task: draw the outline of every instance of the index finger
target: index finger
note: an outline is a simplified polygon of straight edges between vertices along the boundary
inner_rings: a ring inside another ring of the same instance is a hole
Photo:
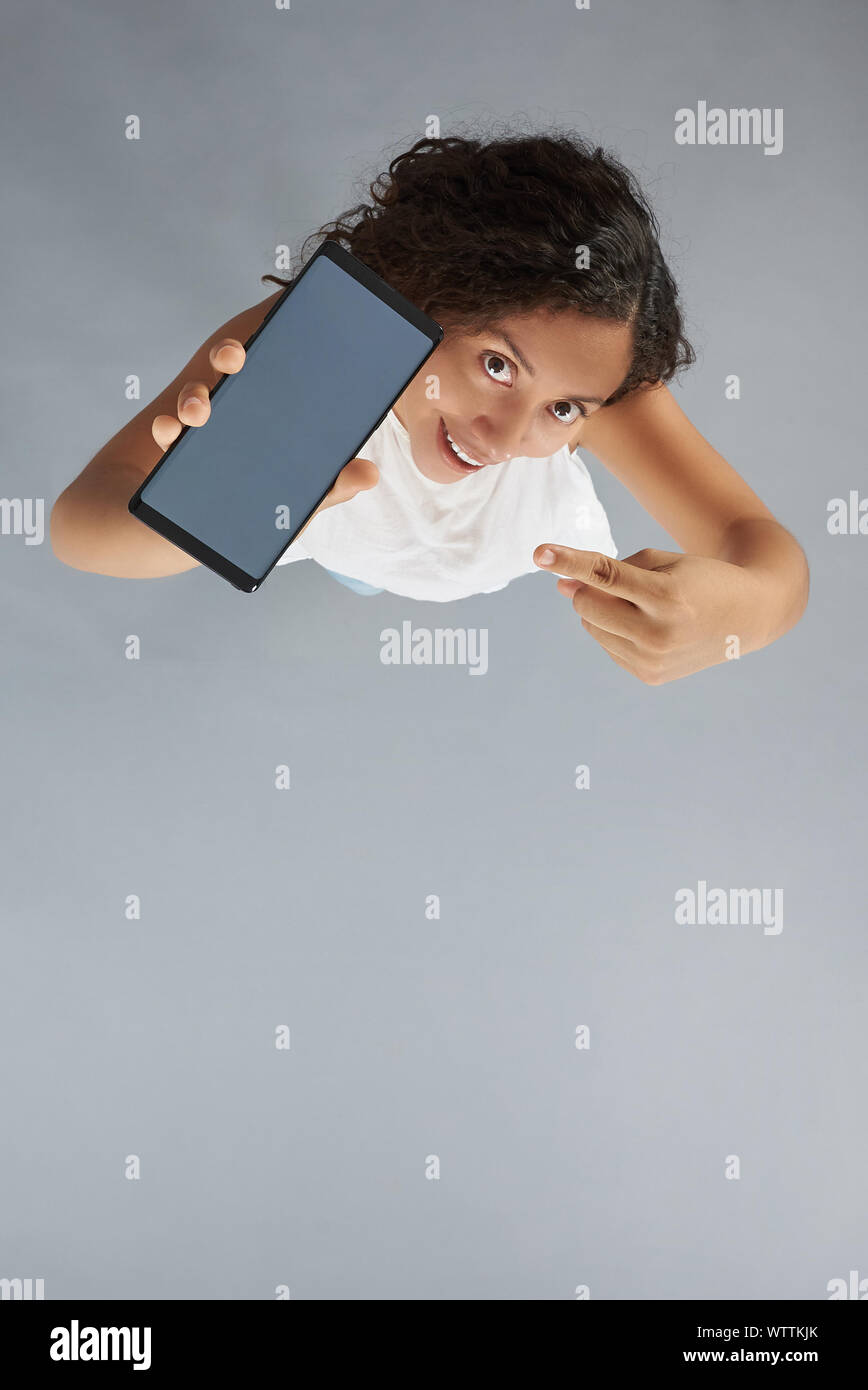
[[[644,608],[654,605],[654,601],[664,591],[661,577],[654,572],[623,562],[602,553],[549,544],[538,548],[534,553],[534,562],[568,580],[577,580],[593,589],[600,590]],[[553,552],[554,558],[546,562],[543,557],[546,551]]]

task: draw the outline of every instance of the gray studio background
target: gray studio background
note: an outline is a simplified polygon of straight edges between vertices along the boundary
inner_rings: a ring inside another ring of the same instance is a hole
[[[152,399],[212,329],[265,294],[274,251],[356,202],[369,178],[439,114],[444,135],[479,118],[529,129],[566,122],[620,154],[652,193],[700,359],[675,392],[690,417],[807,547],[814,586],[806,619],[769,650],[660,688],[645,687],[606,658],[545,574],[451,605],[355,596],[311,562],[277,569],[257,596],[242,596],[205,570],[145,582],[78,573],[16,535],[1,537],[3,774],[0,1132],[0,1278],[44,1277],[46,1297],[272,1299],[279,1284],[301,1299],[571,1299],[584,1283],[594,1299],[825,1299],[828,1280],[868,1271],[866,1165],[865,537],[828,535],[827,502],[864,486],[864,99],[860,94],[868,17],[860,4],[595,1],[585,14],[568,3],[302,3],[80,3],[9,7],[0,89],[6,156],[2,496],[54,498],[139,407],[122,394],[129,372]],[[784,108],[784,149],[676,146],[673,111],[698,102]],[[414,624],[489,628],[489,672],[380,664],[380,630]],[[698,882],[784,889],[784,928],[676,926],[674,894]],[[673,542],[590,454],[586,455],[621,554]],[[742,400],[724,399],[726,374],[741,375]],[[122,137],[129,112],[143,120],[139,143]],[[274,768],[289,763],[292,789],[275,791]],[[576,764],[591,766],[591,790],[573,788]],[[142,896],[141,921],[124,917],[131,893]],[[142,639],[141,661],[123,656],[131,633]],[[425,1179],[426,1156],[440,1156],[440,1181]],[[278,1025],[291,1027],[290,1051],[273,1046]],[[437,893],[442,917],[426,920],[425,897]],[[123,1176],[129,1154],[142,1160],[138,1182]],[[573,1046],[579,1024],[591,1028],[590,1050]]]

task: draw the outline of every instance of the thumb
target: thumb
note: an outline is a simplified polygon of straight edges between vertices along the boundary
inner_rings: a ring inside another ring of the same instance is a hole
[[[341,471],[323,502],[323,506],[333,505],[350,500],[358,493],[373,488],[379,482],[379,470],[373,462],[360,456],[350,460]]]
[[[624,558],[624,563],[649,571],[666,569],[674,563],[684,558],[681,552],[671,552],[651,547],[647,547]]]

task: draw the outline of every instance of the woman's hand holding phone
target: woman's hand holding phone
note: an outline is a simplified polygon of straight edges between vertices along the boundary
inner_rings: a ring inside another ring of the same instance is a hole
[[[185,425],[198,428],[206,424],[211,414],[209,388],[205,382],[191,381],[183,385],[178,395],[176,416],[161,413],[152,421],[152,434],[155,441],[164,452],[176,439]],[[345,465],[329,492],[299,533],[300,536],[316,515],[328,508],[352,499],[358,493],[374,487],[379,479],[379,471],[372,461],[357,456]],[[246,359],[245,348],[240,340],[233,338],[221,338],[210,347],[208,356],[211,366],[217,373],[233,375],[242,370]]]

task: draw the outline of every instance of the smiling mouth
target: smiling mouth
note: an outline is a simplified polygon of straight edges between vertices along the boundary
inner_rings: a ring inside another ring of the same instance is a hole
[[[438,429],[439,441],[442,449],[454,464],[459,466],[464,473],[477,472],[482,468],[488,466],[497,466],[477,459],[466,451],[450,434],[445,425],[445,422],[441,416]]]

